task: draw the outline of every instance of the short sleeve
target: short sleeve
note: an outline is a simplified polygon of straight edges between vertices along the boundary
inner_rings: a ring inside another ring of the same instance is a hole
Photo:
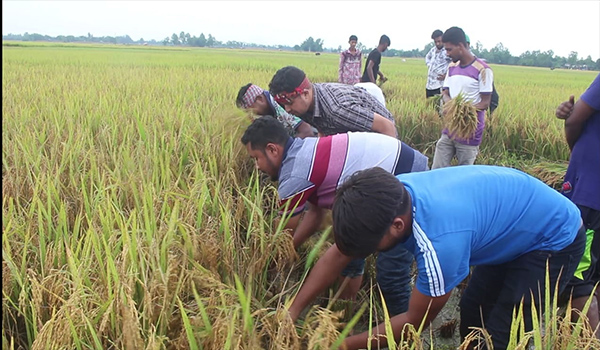
[[[287,214],[296,215],[303,211],[308,200],[312,195],[316,188],[316,186],[311,182],[305,179],[295,177],[291,177],[286,180],[280,182],[278,190],[280,199],[279,203],[281,215]]]
[[[588,105],[595,110],[600,110],[600,73],[598,75],[586,91],[582,94],[580,98]]]
[[[417,263],[418,273],[416,284],[416,288],[425,295],[433,297],[438,297],[448,293],[469,275],[469,267],[471,235],[467,233],[446,233],[431,240],[421,231],[413,231],[416,239],[416,250],[415,258]]]
[[[491,94],[493,89],[493,71],[489,68],[485,68],[480,71],[479,76],[479,92],[483,94]]]

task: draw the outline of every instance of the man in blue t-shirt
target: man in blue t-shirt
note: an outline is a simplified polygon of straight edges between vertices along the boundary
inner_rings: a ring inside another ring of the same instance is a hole
[[[579,207],[584,224],[587,230],[587,239],[586,250],[567,291],[572,294],[572,305],[575,310],[582,310],[586,302],[593,296],[587,314],[591,328],[596,330],[596,336],[600,338],[600,332],[597,328],[600,322],[598,288],[594,296],[591,295],[594,287],[600,280],[600,73],[576,103],[572,95],[569,100],[562,103],[557,109],[556,116],[565,121],[565,131],[567,142],[571,151],[571,156],[562,189],[563,194],[570,199]],[[575,311],[573,317],[579,317]]]
[[[289,310],[292,319],[296,319],[303,308],[335,279],[340,270],[354,257],[363,257],[378,251],[387,251],[401,244],[414,254],[419,274],[412,293],[408,311],[390,318],[394,337],[399,340],[404,325],[408,323],[418,327],[426,316],[427,325],[434,319],[449,298],[452,290],[469,275],[470,265],[475,267],[461,301],[461,334],[463,338],[471,331],[470,327],[484,327],[492,337],[494,350],[506,349],[514,307],[522,302],[526,330],[531,330],[531,303],[540,309],[539,300],[544,300],[546,291],[544,287],[547,261],[552,294],[557,282],[559,292],[563,290],[574,272],[585,247],[585,232],[577,207],[566,198],[539,180],[515,169],[501,167],[476,165],[463,167],[452,167],[394,177],[380,168],[373,168],[355,173],[338,190],[332,212],[335,243],[321,258],[305,281]],[[386,345],[385,325],[378,325],[377,334],[360,333],[344,340],[347,349],[366,348],[369,341],[373,347]]]

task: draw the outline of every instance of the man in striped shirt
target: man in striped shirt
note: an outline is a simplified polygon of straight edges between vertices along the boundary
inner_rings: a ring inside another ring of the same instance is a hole
[[[258,168],[269,175],[273,181],[279,181],[278,188],[282,214],[285,218],[289,217],[286,227],[293,230],[293,245],[297,248],[320,228],[326,209],[331,209],[336,190],[350,175],[359,170],[377,166],[392,174],[397,174],[428,170],[428,158],[395,138],[375,133],[359,132],[351,132],[318,138],[308,137],[304,139],[291,138],[280,123],[272,118],[262,117],[253,122],[245,132],[241,140]],[[410,266],[406,265],[403,269],[395,269],[394,273],[402,276],[399,283],[393,285],[386,280],[377,280],[387,299],[391,299],[388,307],[393,315],[406,310],[410,291]],[[364,265],[364,259],[355,259],[341,275],[352,279],[344,297],[353,297],[360,286]],[[398,250],[382,253],[377,260],[377,269],[385,269],[391,265],[386,262],[406,252],[405,248],[399,246]]]
[[[314,127],[324,136],[351,131],[372,131],[396,137],[397,133],[394,117],[377,99],[364,89],[350,85],[335,83],[311,83],[303,71],[296,67],[288,66],[277,71],[269,85],[269,90],[274,96],[276,101],[285,108],[287,112],[297,116]]]

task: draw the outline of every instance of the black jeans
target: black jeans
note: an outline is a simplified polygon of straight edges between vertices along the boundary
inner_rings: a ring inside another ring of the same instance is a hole
[[[532,301],[539,312],[543,312],[545,293],[546,262],[548,261],[548,268],[550,279],[550,291],[553,297],[556,282],[559,275],[559,294],[564,290],[573,274],[583,254],[586,238],[585,230],[582,225],[574,241],[570,245],[559,251],[546,251],[538,250],[527,253],[509,262],[498,265],[483,265],[475,267],[470,280],[460,302],[460,331],[462,339],[472,331],[469,327],[484,327],[492,337],[494,350],[502,350],[507,348],[512,320],[513,308],[519,305],[523,298],[523,313],[526,331],[532,330],[531,305]]]

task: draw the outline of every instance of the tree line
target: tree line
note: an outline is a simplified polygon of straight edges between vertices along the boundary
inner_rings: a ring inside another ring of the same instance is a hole
[[[177,46],[206,47],[242,48],[254,48],[272,50],[319,52],[339,52],[343,50],[342,45],[337,48],[324,48],[324,41],[320,38],[315,39],[311,36],[298,45],[291,46],[285,45],[267,45],[234,41],[221,42],[209,33],[206,37],[203,32],[197,37],[183,31],[166,37],[161,41],[140,39],[135,42],[129,35],[119,36],[106,36],[96,37],[90,33],[86,36],[61,35],[54,37],[35,33],[13,34],[4,35],[2,40],[29,41],[69,42],[79,42],[102,43],[133,45],[154,45]],[[579,69],[600,70],[600,58],[595,61],[588,55],[585,59],[579,57],[577,52],[573,51],[566,57],[556,56],[552,50],[544,51],[537,50],[533,51],[527,51],[518,56],[513,56],[508,49],[501,42],[489,50],[485,48],[478,42],[471,47],[474,54],[490,63],[501,64],[555,68],[572,68]],[[421,49],[403,50],[389,49],[382,56],[392,57],[423,58],[434,45],[431,41]],[[359,42],[356,47],[367,55],[372,49]]]

